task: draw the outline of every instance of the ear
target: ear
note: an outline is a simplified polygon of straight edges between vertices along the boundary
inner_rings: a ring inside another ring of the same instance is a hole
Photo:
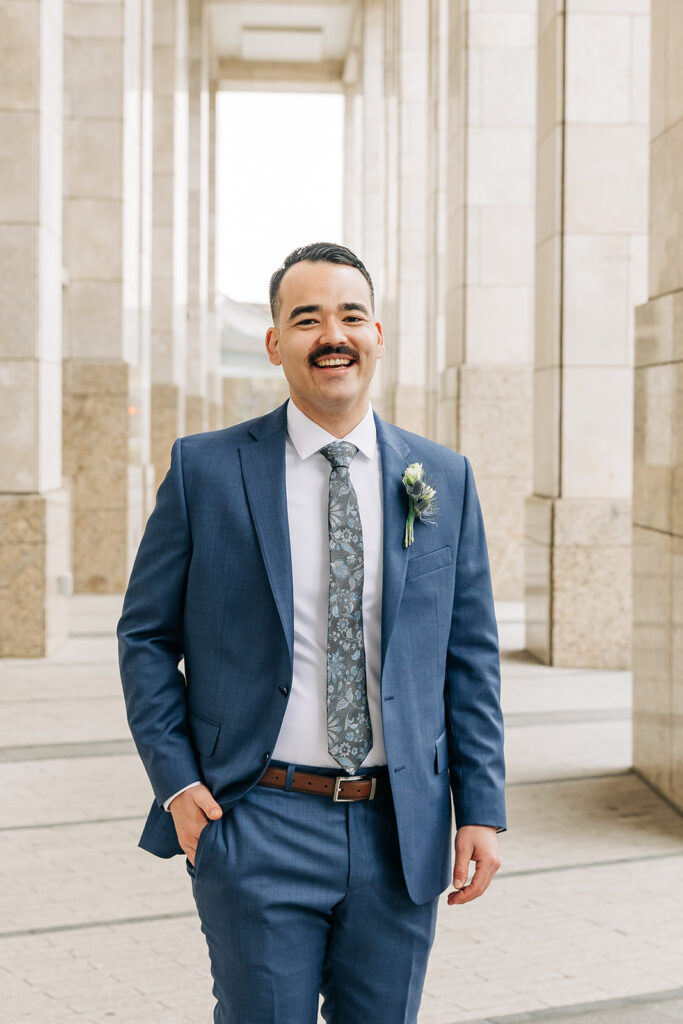
[[[268,327],[265,338],[265,344],[270,362],[276,365],[282,365],[279,349],[279,339],[276,327]]]
[[[382,358],[385,354],[385,348],[383,334],[382,324],[378,321],[374,323],[377,332],[378,338],[377,337],[378,345],[377,358]]]

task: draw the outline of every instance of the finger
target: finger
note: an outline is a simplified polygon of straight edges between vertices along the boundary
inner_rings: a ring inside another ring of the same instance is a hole
[[[453,885],[456,890],[460,890],[464,888],[467,883],[470,862],[473,850],[471,844],[462,843],[459,845],[456,844],[455,857],[455,863],[453,873]]]
[[[202,785],[194,788],[196,791],[192,793],[194,801],[199,808],[204,811],[205,815],[210,819],[215,820],[221,817],[223,812],[221,807],[215,800],[206,786]]]
[[[493,859],[487,858],[478,863],[474,875],[470,884],[458,892],[449,894],[447,902],[451,905],[469,902],[477,898],[483,894],[489,886],[500,863]]]

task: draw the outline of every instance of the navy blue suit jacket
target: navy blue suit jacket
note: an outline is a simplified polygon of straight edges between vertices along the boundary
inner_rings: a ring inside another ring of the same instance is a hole
[[[233,427],[177,440],[134,564],[118,628],[121,673],[129,726],[156,796],[138,845],[162,858],[181,853],[171,815],[162,808],[164,799],[200,777],[225,811],[257,783],[275,746],[292,681],[293,603],[285,476],[286,402],[271,413]],[[403,870],[411,899],[423,903],[448,887],[451,869],[451,796],[458,826],[475,823],[505,828],[503,734],[499,695],[499,652],[484,527],[471,467],[464,456],[375,417],[381,456],[383,495],[383,601],[381,625],[381,706],[387,761],[397,821]],[[401,475],[411,462],[423,462],[427,480],[437,489],[437,526],[416,522],[412,546],[402,547],[408,501]]]

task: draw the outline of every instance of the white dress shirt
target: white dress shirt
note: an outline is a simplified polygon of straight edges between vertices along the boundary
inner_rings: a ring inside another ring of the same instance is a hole
[[[286,485],[293,586],[294,624],[293,675],[288,704],[272,756],[277,760],[313,766],[340,767],[328,751],[326,685],[327,647],[327,617],[329,580],[328,505],[330,462],[319,452],[326,444],[339,440],[301,412],[290,399],[287,406]],[[382,532],[383,528],[381,462],[371,405],[363,419],[343,440],[357,445],[358,451],[350,466],[350,476],[357,496],[363,536],[364,578],[362,603],[368,703],[374,744],[363,762],[363,767],[386,764],[381,715],[380,683],[382,584]],[[167,798],[163,807],[168,810],[171,800],[197,781]]]

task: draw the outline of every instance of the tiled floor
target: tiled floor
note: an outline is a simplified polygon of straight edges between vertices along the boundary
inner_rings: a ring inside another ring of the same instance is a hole
[[[520,634],[515,607],[501,607],[501,637],[506,647],[503,691],[507,725],[509,831],[501,837],[503,868],[482,900],[458,908],[442,904],[419,1024],[522,1024],[662,1024],[683,1018],[683,819],[630,770],[629,673],[548,669],[515,652]],[[182,857],[163,862],[136,847],[152,794],[126,727],[112,630],[118,611],[118,598],[73,598],[73,639],[50,660],[0,662],[0,786],[3,812],[0,827],[0,1022],[100,1024],[111,1021],[152,1024],[209,1024],[213,1002],[207,954]]]

